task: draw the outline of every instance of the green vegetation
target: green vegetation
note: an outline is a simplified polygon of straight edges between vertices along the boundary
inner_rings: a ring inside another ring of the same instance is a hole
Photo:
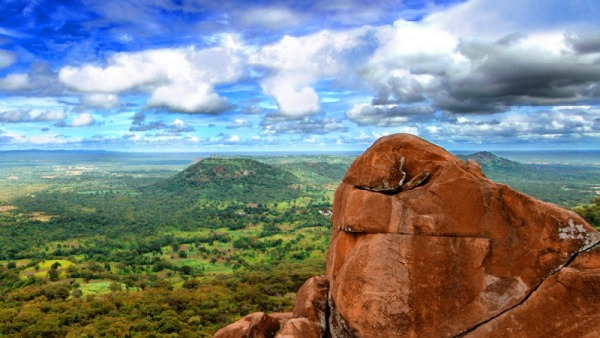
[[[0,166],[0,177],[20,177],[1,182],[2,196],[13,196],[0,202],[0,336],[210,336],[220,327],[251,311],[282,311],[291,309],[296,291],[308,277],[324,272],[330,219],[318,211],[331,209],[333,191],[353,157],[337,158],[338,174],[312,172],[308,175],[297,175],[296,167],[327,167],[319,157],[269,159],[263,163],[253,159],[208,157],[179,172],[165,165],[121,158],[113,162],[62,163],[31,168],[26,165]]]
[[[505,159],[487,152],[483,152],[460,157],[466,160],[470,159],[480,163],[482,170],[487,177],[497,182],[503,183],[517,190],[542,200],[556,204],[566,208],[572,208],[581,204],[587,203],[598,194],[600,183],[600,169],[594,165],[587,166],[562,164],[527,165]]]
[[[584,204],[576,206],[573,210],[576,212],[594,226],[600,228],[600,197],[595,197],[597,198],[592,199],[589,204]]]
[[[220,327],[252,311],[290,311],[298,288],[308,277],[323,273],[330,231],[330,218],[319,211],[330,210],[334,191],[352,160],[353,156],[255,157],[251,159],[235,157],[208,157],[192,163],[174,155],[158,160],[149,155],[135,154],[57,152],[44,159],[44,153],[26,152],[14,157],[0,157],[0,336],[16,337],[27,336],[90,336],[139,337],[156,336],[209,337]],[[593,167],[528,166],[505,160],[486,153],[471,157],[482,163],[483,171],[491,178],[543,199],[575,209],[598,226],[600,198],[589,205],[585,204],[597,194],[600,171]]]

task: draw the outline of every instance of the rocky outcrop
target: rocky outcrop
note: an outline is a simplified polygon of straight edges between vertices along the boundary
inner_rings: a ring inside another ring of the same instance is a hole
[[[217,331],[214,337],[217,338],[273,338],[280,328],[282,323],[285,323],[289,319],[289,314],[283,317],[281,321],[275,316],[271,316],[262,312],[256,312],[245,317]]]
[[[600,334],[600,238],[598,233],[576,214],[551,204],[540,201],[488,180],[475,162],[464,162],[443,149],[413,135],[397,134],[380,139],[352,164],[335,194],[331,243],[328,251],[326,277],[309,283],[311,292],[300,290],[292,319],[283,325],[278,335],[282,337],[379,337],[536,336],[592,336]],[[322,326],[324,315],[328,325]]]

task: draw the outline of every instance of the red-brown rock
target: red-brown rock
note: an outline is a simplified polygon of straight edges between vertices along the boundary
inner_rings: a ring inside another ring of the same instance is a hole
[[[280,328],[280,320],[283,318],[274,318],[262,312],[258,312],[249,315],[221,329],[215,333],[214,338],[273,338]]]
[[[324,276],[316,276],[307,280],[297,293],[295,304],[292,314],[292,318],[305,318],[317,328],[317,337],[321,337],[325,334],[327,325],[327,314],[328,302],[329,280]]]
[[[318,325],[314,322],[306,318],[299,317],[291,319],[287,322],[277,334],[276,338],[319,338],[324,336],[321,333]]]
[[[600,337],[600,247],[597,246],[591,250],[579,254],[572,263],[546,279],[539,287],[522,305],[511,310],[478,327],[467,336],[472,337],[489,337],[490,335],[508,337]]]
[[[403,336],[432,337],[448,337],[467,333],[501,315],[505,315],[518,305],[527,301],[535,291],[559,270],[563,274],[563,267],[574,257],[600,240],[598,233],[576,214],[553,205],[539,201],[486,179],[476,164],[462,161],[444,150],[415,136],[399,134],[381,138],[353,163],[335,194],[332,238],[328,254],[327,277],[330,282],[330,330],[333,337],[396,337]],[[403,187],[396,191],[379,189],[388,182],[395,182],[400,175],[405,178],[398,183]],[[600,286],[600,273],[590,279]],[[403,158],[401,168],[395,159]]]

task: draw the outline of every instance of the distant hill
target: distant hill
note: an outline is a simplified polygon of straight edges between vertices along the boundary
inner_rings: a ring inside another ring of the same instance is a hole
[[[510,170],[521,169],[525,166],[523,164],[498,156],[490,152],[485,151],[479,152],[468,155],[459,155],[458,157],[464,160],[473,160],[480,164],[484,172],[498,170]]]
[[[349,166],[349,163],[339,162],[334,163],[326,162],[303,161],[301,162],[293,162],[280,164],[282,167],[288,170],[301,179],[306,183],[313,184],[338,184],[342,179]]]
[[[241,202],[251,202],[260,203],[285,200],[298,197],[298,193],[292,186],[299,183],[299,179],[287,170],[246,158],[230,158],[210,157],[202,159],[174,176],[156,184],[155,187],[166,191],[214,200],[235,200]]]

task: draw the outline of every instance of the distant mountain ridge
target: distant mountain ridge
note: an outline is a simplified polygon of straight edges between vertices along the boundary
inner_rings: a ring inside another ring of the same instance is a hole
[[[484,171],[489,170],[501,170],[520,169],[524,167],[524,165],[518,162],[512,161],[508,159],[498,156],[490,152],[486,151],[482,151],[467,155],[458,155],[459,158],[466,161],[469,160],[473,160],[480,164]]]

